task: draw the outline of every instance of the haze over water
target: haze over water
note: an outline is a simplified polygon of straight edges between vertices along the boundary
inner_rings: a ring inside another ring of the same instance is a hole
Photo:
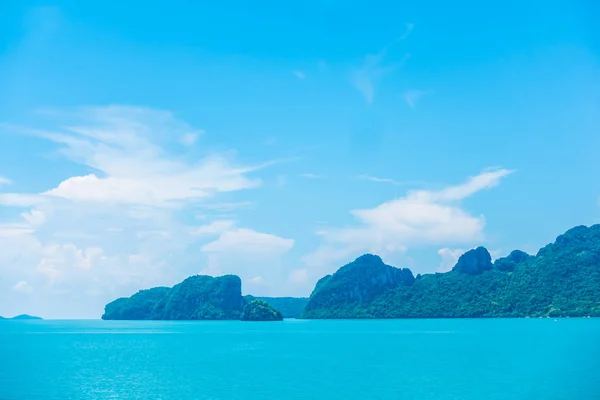
[[[175,400],[192,399],[209,400],[310,399],[451,400],[599,399],[600,341],[600,319],[518,319],[464,320],[310,320],[287,320],[281,323],[131,321],[0,321],[0,399],[12,400],[45,399],[148,399]]]

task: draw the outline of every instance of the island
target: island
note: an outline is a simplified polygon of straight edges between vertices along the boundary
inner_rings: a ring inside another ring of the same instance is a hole
[[[255,299],[246,304],[244,307],[241,318],[242,321],[279,321],[283,320],[282,314],[267,303],[265,300]]]
[[[257,297],[250,295],[246,295],[245,298],[247,302],[249,302],[255,299],[263,300],[272,307],[279,311],[282,314],[283,318],[298,318],[302,313],[308,301],[307,297],[296,298],[294,297]]]
[[[367,253],[340,268],[334,273],[318,280],[309,298],[242,296],[241,279],[234,275],[215,277],[199,275],[193,276],[172,287],[158,287],[140,291],[131,297],[118,299],[106,305],[103,320],[213,320],[276,321],[285,318],[324,319],[395,318],[475,318],[546,317],[600,317],[600,225],[577,226],[558,236],[554,243],[548,244],[533,255],[517,250],[512,251],[508,256],[493,260],[488,250],[481,245],[462,254],[449,272],[414,275],[409,268],[398,268],[385,264],[379,256]]]
[[[42,320],[42,318],[41,317],[33,316],[26,314],[21,314],[11,318],[7,318],[0,316],[0,320]]]
[[[384,264],[380,257],[367,253],[317,282],[301,317],[309,319],[365,318],[471,318],[494,317],[600,317],[600,224],[589,227],[579,226],[571,229],[558,237],[555,242],[544,247],[534,256],[518,250],[513,251],[506,257],[493,261],[486,247],[478,247],[463,254],[450,272],[427,274],[414,276],[410,269],[400,269]]]
[[[106,305],[102,319],[107,320],[249,320],[257,321],[259,320],[270,321],[282,319],[281,314],[263,300],[247,299],[242,296],[241,285],[241,279],[234,275],[227,275],[219,277],[197,275],[188,278],[171,288],[167,287],[158,287],[139,291],[131,297],[118,299]]]

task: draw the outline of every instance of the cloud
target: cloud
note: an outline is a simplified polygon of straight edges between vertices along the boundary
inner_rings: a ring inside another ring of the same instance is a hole
[[[300,269],[295,269],[290,272],[288,278],[289,282],[294,285],[303,285],[307,283],[309,278],[308,272],[307,269],[302,268]]]
[[[21,223],[7,223],[3,224],[0,224],[0,238],[7,237],[13,237],[25,235],[33,233],[34,231],[30,225]]]
[[[406,39],[412,32],[414,28],[414,23],[408,23],[407,22],[405,31],[398,39],[398,41],[401,41]]]
[[[418,100],[422,97],[427,94],[433,93],[433,90],[409,90],[401,94],[406,103],[413,109],[415,105]]]
[[[363,174],[356,177],[359,179],[370,180],[368,181],[383,183],[390,183],[394,185],[400,185],[401,183],[393,179],[389,178],[381,178]]]
[[[33,209],[29,211],[21,213],[21,215],[26,222],[28,223],[31,228],[37,228],[43,224],[46,220],[46,215],[44,212],[37,209]]]
[[[447,248],[442,248],[438,250],[438,253],[442,259],[437,271],[440,272],[447,272],[451,270],[454,266],[458,260],[461,255],[464,254],[465,250],[459,248],[457,249],[452,249],[445,247]]]
[[[410,54],[405,54],[401,60],[385,65],[383,62],[389,49],[395,44],[407,38],[414,28],[414,24],[411,23],[406,25],[405,32],[399,38],[388,44],[376,54],[369,54],[365,56],[362,65],[351,72],[350,80],[353,85],[364,97],[368,104],[373,103],[375,92],[375,88],[378,82],[384,76],[402,65],[410,58]]]
[[[3,176],[0,176],[0,186],[3,185],[8,185],[12,183],[13,182],[9,179]]]
[[[357,179],[363,180],[367,180],[372,182],[381,183],[386,183],[391,184],[397,186],[405,186],[409,185],[422,186],[428,183],[421,181],[398,181],[394,179],[390,178],[383,178],[370,175],[362,174],[357,176]]]
[[[409,246],[461,243],[470,243],[482,240],[485,221],[484,215],[474,216],[460,207],[460,201],[484,189],[491,188],[499,184],[500,180],[513,172],[507,169],[485,170],[462,184],[447,187],[438,191],[418,190],[410,191],[403,197],[385,202],[373,208],[352,210],[351,213],[358,223],[352,227],[320,229],[317,233],[325,242],[315,251],[305,256],[303,261],[312,266],[324,265],[343,259],[361,252],[372,252],[384,255],[394,253],[404,252]]]
[[[229,252],[259,254],[278,255],[288,251],[294,246],[294,240],[284,238],[271,234],[257,232],[251,229],[234,227],[229,221],[219,221],[215,230],[215,223],[211,224],[213,232],[220,234],[217,239],[202,246],[201,251],[208,253],[225,253]]]
[[[324,177],[324,176],[316,174],[310,173],[305,173],[298,175],[301,177],[309,179],[323,179]]]
[[[299,70],[295,70],[294,72],[293,70],[294,77],[295,75],[298,79],[302,80],[306,78],[306,76],[304,72]]]
[[[0,193],[0,204],[7,206],[21,207],[25,207],[42,204],[48,201],[48,199],[41,195],[35,194],[8,193],[7,193]]]
[[[14,285],[13,288],[15,291],[27,294],[30,294],[34,292],[33,288],[29,285],[27,281],[21,280]]]
[[[200,132],[191,132],[183,134],[181,138],[181,142],[185,145],[187,146],[191,146],[195,144],[197,140],[200,133],[203,133],[203,131],[198,131]]]
[[[267,295],[276,296],[287,295],[296,287],[287,279],[286,264],[283,257],[294,245],[295,241],[272,234],[258,232],[251,229],[238,227],[234,221],[224,220],[211,223],[196,229],[208,236],[212,236],[216,238],[200,247],[201,253],[207,255],[207,264],[198,272],[214,276],[232,273],[238,275],[242,280],[244,293],[250,293],[256,295]]]
[[[70,177],[51,189],[39,194],[44,198],[53,197],[79,202],[90,202],[160,206],[176,206],[184,201],[203,200],[219,193],[254,188],[261,184],[260,180],[250,178],[246,175],[264,167],[269,163],[257,166],[237,166],[223,155],[213,154],[195,162],[186,162],[170,153],[167,146],[160,145],[175,137],[190,137],[199,133],[185,123],[176,119],[171,112],[132,107],[112,106],[101,108],[90,107],[80,109],[72,116],[82,121],[51,132],[24,129],[24,131],[51,141],[60,146],[59,152],[68,159],[98,171],[86,175]],[[40,201],[38,197],[27,194],[9,194],[3,194],[0,200],[3,204]]]
[[[34,312],[52,318],[81,318],[98,317],[107,301],[131,294],[140,289],[160,285],[172,285],[203,270],[238,273],[245,278],[271,276],[269,268],[280,271],[284,266],[277,257],[293,247],[294,240],[237,226],[236,217],[218,218],[221,213],[252,207],[254,203],[235,197],[238,192],[260,187],[261,181],[250,175],[277,162],[271,161],[253,165],[237,162],[230,153],[217,153],[195,149],[201,156],[191,159],[182,146],[182,139],[191,134],[196,136],[201,133],[167,111],[133,107],[110,106],[81,108],[73,111],[47,110],[40,114],[54,122],[50,129],[10,128],[13,132],[28,135],[31,141],[45,141],[54,146],[57,155],[69,161],[75,172],[60,181],[45,181],[46,188],[36,193],[0,193],[3,214],[0,220],[0,270],[0,313],[19,313],[19,304],[14,302],[14,283],[22,281],[35,290],[35,296],[30,296],[28,306]],[[211,222],[203,227],[193,226],[200,211]],[[265,282],[261,287],[268,287],[273,282]],[[235,249],[235,256],[226,252]]]
[[[287,179],[285,175],[281,174],[280,173],[277,177],[276,182],[277,186],[279,186],[281,187],[286,185],[287,183]]]
[[[193,230],[192,229],[192,234],[197,235],[208,235],[212,236],[223,233],[230,229],[232,229],[235,225],[235,221],[227,220],[223,220],[219,221],[215,221],[207,225],[204,225]]]
[[[259,285],[263,283],[265,281],[263,277],[259,276],[257,276],[250,278],[248,281],[248,283],[255,285]]]

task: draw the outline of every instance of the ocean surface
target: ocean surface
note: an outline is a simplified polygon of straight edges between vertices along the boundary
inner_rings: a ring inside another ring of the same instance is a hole
[[[398,320],[338,321],[228,322],[98,321],[0,321],[0,400],[126,399],[198,400],[315,400],[376,400],[450,400],[573,400],[600,399],[600,319],[495,319],[491,320]]]

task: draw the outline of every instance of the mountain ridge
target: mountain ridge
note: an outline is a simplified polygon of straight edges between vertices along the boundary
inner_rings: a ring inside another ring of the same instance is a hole
[[[577,226],[558,236],[555,241],[543,247],[533,256],[519,250],[512,251],[507,257],[499,258],[492,263],[490,253],[482,246],[468,251],[461,256],[450,272],[418,275],[413,282],[406,281],[401,285],[383,288],[369,287],[372,291],[370,299],[350,298],[346,294],[365,285],[364,276],[358,273],[348,276],[347,270],[360,271],[354,264],[362,264],[361,257],[318,282],[301,317],[310,319],[333,318],[472,318],[483,317],[600,316],[600,224],[590,226]],[[333,285],[340,280],[340,276],[344,277],[345,285]],[[387,273],[399,268],[385,266]],[[343,294],[332,295],[333,289]]]
[[[462,254],[453,268],[446,273],[414,274],[409,268],[398,268],[385,264],[379,256],[367,253],[318,280],[309,298],[241,296],[241,278],[233,275],[218,277],[195,275],[172,287],[157,287],[139,291],[130,297],[117,299],[106,305],[103,319],[160,319],[193,320],[243,319],[245,306],[256,301],[245,315],[262,316],[269,319],[288,318],[321,319],[359,318],[455,318],[600,316],[600,223],[589,227],[582,225],[573,227],[539,250],[535,256],[515,249],[508,255],[493,261],[487,249],[481,245]]]

